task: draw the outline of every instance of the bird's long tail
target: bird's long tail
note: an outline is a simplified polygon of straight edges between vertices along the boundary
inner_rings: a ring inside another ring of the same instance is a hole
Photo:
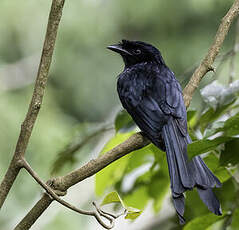
[[[184,223],[185,221],[183,217],[184,211],[184,197],[183,193],[187,190],[190,190],[196,187],[200,197],[207,207],[211,211],[217,215],[221,215],[221,211],[220,204],[218,200],[212,190],[213,187],[220,187],[221,184],[217,177],[213,174],[203,161],[200,156],[196,156],[190,161],[188,160],[187,151],[187,144],[192,142],[188,134],[184,134],[178,126],[176,119],[173,119],[164,126],[162,131],[162,135],[166,148],[167,159],[169,171],[171,182],[171,186],[173,201],[176,211],[179,217],[180,223]]]

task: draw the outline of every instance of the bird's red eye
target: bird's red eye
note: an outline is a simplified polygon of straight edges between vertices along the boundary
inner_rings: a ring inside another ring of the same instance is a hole
[[[134,54],[138,55],[141,54],[141,50],[140,49],[136,49],[135,51],[134,49]]]

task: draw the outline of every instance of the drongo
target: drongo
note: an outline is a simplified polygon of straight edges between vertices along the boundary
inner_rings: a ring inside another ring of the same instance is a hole
[[[136,41],[123,40],[119,44],[107,46],[107,48],[120,54],[123,59],[125,66],[123,72],[118,76],[117,89],[121,103],[147,138],[155,145],[162,150],[166,151],[168,167],[171,183],[171,188],[173,203],[179,218],[181,225],[186,221],[183,216],[185,203],[184,192],[192,189],[196,187],[200,197],[210,211],[217,215],[221,215],[220,203],[211,189],[214,187],[220,187],[221,183],[206,165],[200,156],[196,156],[191,160],[188,159],[187,152],[187,145],[192,142],[187,130],[187,115],[184,103],[181,86],[175,77],[173,72],[168,68],[163,59],[159,50],[153,46],[144,42]]]

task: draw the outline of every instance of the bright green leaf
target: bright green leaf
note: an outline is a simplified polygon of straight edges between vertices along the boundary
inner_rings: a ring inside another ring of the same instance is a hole
[[[232,137],[226,137],[220,136],[222,137],[218,137],[212,140],[204,139],[196,141],[188,145],[188,149],[187,147],[189,158],[192,158],[197,155],[207,152],[211,150],[213,150],[218,146],[223,143],[227,142],[233,139]]]
[[[211,153],[209,154],[205,157],[203,159],[206,164],[210,169],[212,171],[214,171],[218,168],[219,164],[219,159],[215,154]]]
[[[214,171],[215,176],[219,179],[221,183],[223,183],[229,179],[230,177],[231,179],[231,173],[229,173],[227,169],[224,167],[220,167]]]
[[[129,219],[134,220],[141,215],[142,211],[138,209],[130,207],[127,207],[126,209],[127,211],[127,215],[126,213],[125,219]]]
[[[154,153],[151,147],[154,144],[150,144],[145,147],[138,150],[134,151],[129,155],[129,159],[125,174],[130,172],[136,168],[143,165],[144,164],[149,163],[153,163],[153,157]]]
[[[192,132],[193,128],[197,122],[198,118],[197,114],[197,110],[193,109],[194,110],[190,109],[192,110],[187,110],[187,116],[188,128],[192,134]],[[193,136],[189,135],[194,138],[194,134]]]
[[[147,186],[145,185],[146,186],[141,186],[137,188],[136,188],[131,192],[124,197],[124,203],[128,206],[132,207],[132,206],[138,209],[143,210],[147,203],[150,199],[148,192]]]
[[[96,180],[95,187],[96,194],[101,195],[102,195],[106,188],[110,187],[116,183],[121,179],[128,164],[129,159],[130,159],[129,155],[127,155],[112,163],[108,166],[102,170],[98,172],[95,176]],[[119,133],[114,136],[105,146],[101,152],[100,154],[104,154],[106,152],[110,150],[130,137],[133,133],[132,132],[130,133]]]
[[[224,218],[225,215],[219,216],[214,215],[216,214],[211,214],[211,213],[206,215],[198,217],[194,219],[188,223],[187,223],[183,229],[184,230],[204,230],[210,226],[223,218]]]
[[[100,155],[104,155],[103,154],[117,146],[119,144],[126,140],[132,135],[135,133],[133,132],[130,132],[126,133],[118,133],[113,137],[109,140],[100,153]]]
[[[149,147],[153,145],[148,145],[148,146],[132,152],[129,154],[112,163],[108,166],[102,170],[97,173],[95,177],[96,179],[96,184],[95,188],[96,190],[96,194],[101,195],[102,195],[105,189],[113,185],[114,185],[122,179],[125,174],[130,172],[136,168],[146,163],[153,163],[154,158],[153,157],[154,153],[151,147]],[[122,142],[134,133],[132,132],[130,133],[117,133],[116,136],[111,139],[106,145],[102,151],[103,153],[108,151],[118,144]]]
[[[116,191],[114,191],[106,195],[104,199],[101,204],[101,206],[108,204],[115,203],[121,203],[121,204],[124,208],[125,206],[122,200],[119,195]]]
[[[159,212],[162,206],[162,203],[169,190],[170,186],[170,182],[168,177],[164,176],[160,176],[160,174],[158,174],[154,177],[153,177],[148,189],[149,189],[149,195],[153,198],[154,202],[153,206],[155,212]]]

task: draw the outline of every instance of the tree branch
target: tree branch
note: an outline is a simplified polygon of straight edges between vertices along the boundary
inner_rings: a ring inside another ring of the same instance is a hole
[[[21,167],[18,163],[24,156],[32,131],[40,109],[48,77],[49,70],[51,62],[56,39],[58,27],[61,18],[63,5],[64,5],[64,0],[53,0],[49,17],[46,35],[44,44],[42,52],[41,60],[39,65],[38,72],[35,84],[34,90],[29,108],[24,121],[21,126],[21,131],[17,143],[14,155],[12,159],[9,167],[0,186],[0,208],[1,208],[15,180],[21,168]]]
[[[94,160],[92,160],[88,163],[80,168],[70,173],[65,176],[56,178],[51,180],[51,188],[55,190],[59,190],[65,192],[68,188],[92,175],[93,175],[114,161],[135,150],[142,148],[150,143],[141,133],[136,133],[127,140],[114,148],[103,155]],[[228,12],[222,20],[215,37],[214,43],[209,50],[208,53],[199,66],[195,71],[192,76],[189,82],[183,91],[185,103],[186,107],[188,107],[192,98],[193,93],[198,86],[201,80],[206,73],[212,69],[212,65],[215,59],[218,54],[227,33],[232,22],[239,13],[239,0],[235,0],[234,4],[231,7]],[[32,225],[40,216],[43,211],[45,205],[45,209],[50,205],[49,196],[44,195],[21,222],[21,226],[28,226],[24,229],[29,229]],[[40,208],[41,212],[38,212],[37,208]],[[22,229],[24,228],[17,228]]]
[[[54,190],[65,191],[70,187],[79,182],[95,174],[99,171],[106,167],[108,165],[120,158],[133,151],[141,148],[149,144],[150,142],[147,138],[143,136],[141,132],[140,132],[133,135],[128,139],[111,150],[95,159],[90,161],[79,169],[75,170],[64,176],[55,178],[50,181],[52,181],[51,185]]]
[[[150,143],[148,139],[146,138],[140,132],[133,135],[127,140],[103,155],[100,156],[96,159],[89,162],[85,165],[78,169],[62,177],[55,178],[48,181],[47,183],[51,188],[52,190],[60,192],[65,193],[68,188],[77,183],[93,175],[114,161],[118,159],[135,150],[142,148]],[[15,230],[25,229],[29,229],[35,222],[40,216],[44,212],[38,212],[37,208],[43,209],[42,204],[45,204],[45,208],[46,210],[51,203],[48,196],[44,194],[41,199],[24,218],[16,227]],[[109,226],[105,226],[106,229],[110,229],[114,226],[112,221]],[[101,216],[104,214],[104,212],[101,212]],[[97,214],[94,218],[98,218]]]
[[[114,227],[114,223],[117,218],[124,214],[116,215],[103,211],[95,204],[97,203],[93,202],[94,207],[95,205],[96,211],[86,211],[78,208],[65,201],[58,196],[52,188],[42,181],[35,171],[34,171],[25,159],[23,159],[18,163],[23,165],[21,166],[27,170],[27,171],[35,180],[47,193],[47,194],[51,196],[51,198],[66,207],[76,212],[81,214],[90,216],[94,216],[98,222],[103,227],[107,229],[110,229]],[[101,218],[102,217],[103,217],[107,219],[110,223],[109,225],[105,223],[104,222]],[[15,229],[22,229],[22,226],[26,227],[20,223]],[[67,193],[58,192],[61,196],[66,194],[64,193]]]
[[[213,69],[212,64],[213,64],[215,59],[219,52],[225,38],[228,32],[232,22],[239,13],[239,0],[235,0],[234,4],[232,6],[227,13],[223,18],[215,36],[215,37],[214,41],[207,54],[193,74],[189,82],[183,91],[185,104],[187,108],[189,106],[194,92],[197,88],[198,87],[201,80],[205,75],[207,72],[212,70]]]

